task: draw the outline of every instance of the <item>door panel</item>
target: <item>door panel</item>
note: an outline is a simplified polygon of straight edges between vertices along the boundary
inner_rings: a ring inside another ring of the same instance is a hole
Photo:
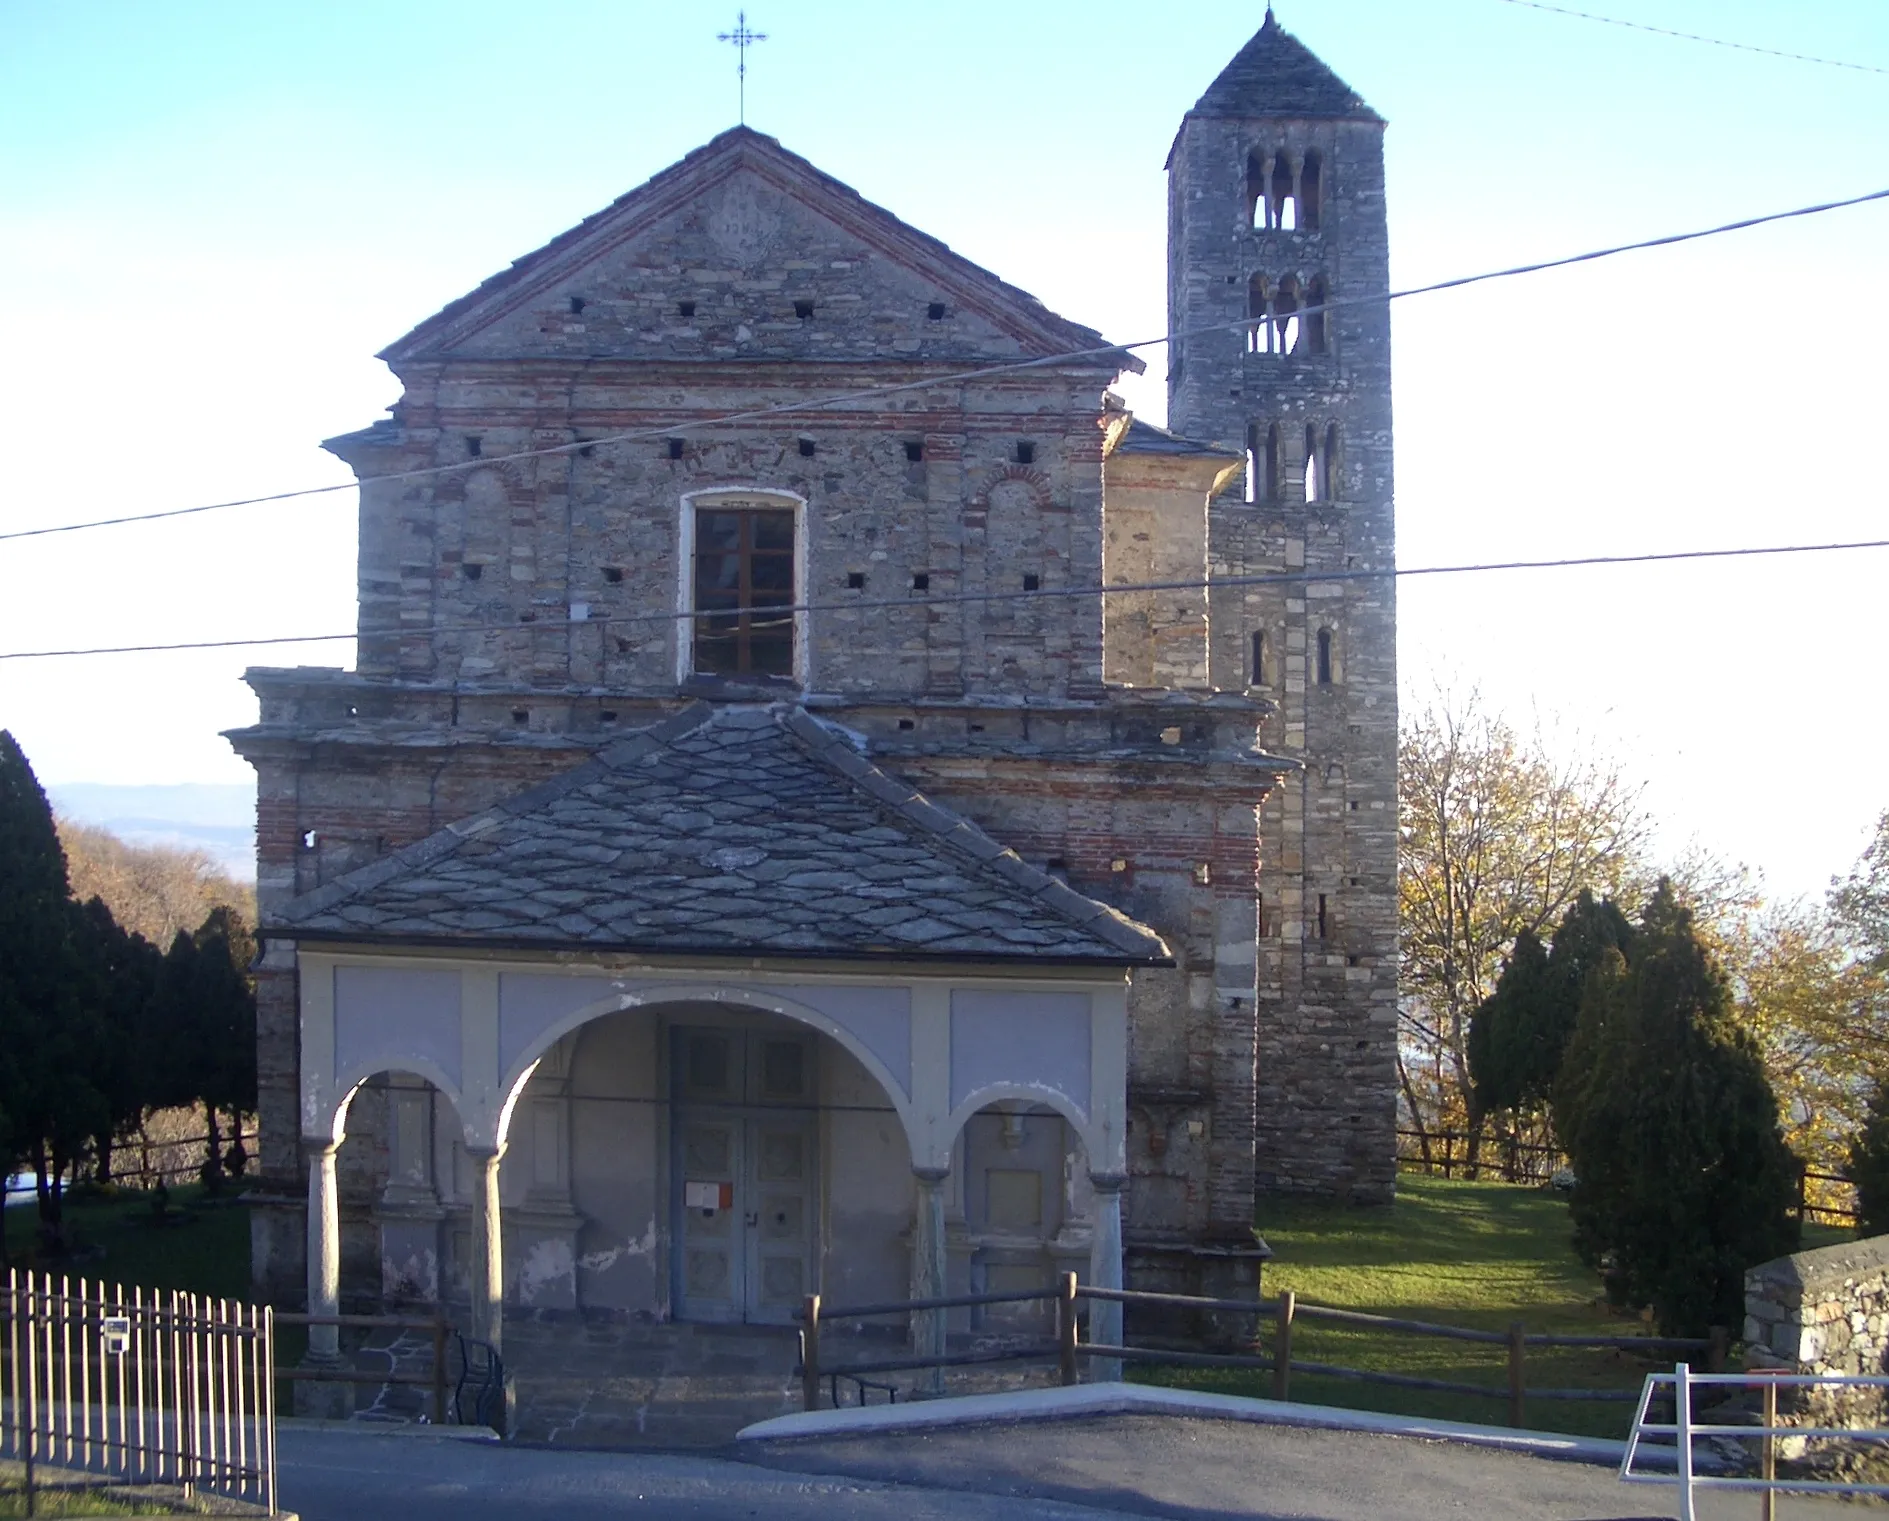
[[[673,1032],[676,1172],[672,1194],[678,1213],[675,1269],[677,1315],[684,1320],[787,1324],[814,1283],[813,1254],[817,1238],[815,1071],[812,1041],[794,1035],[685,1028]]]
[[[680,1121],[678,1141],[680,1226],[678,1234],[679,1266],[679,1312],[685,1319],[703,1321],[741,1321],[746,1301],[746,1252],[741,1210],[743,1124],[739,1119],[695,1113]]]

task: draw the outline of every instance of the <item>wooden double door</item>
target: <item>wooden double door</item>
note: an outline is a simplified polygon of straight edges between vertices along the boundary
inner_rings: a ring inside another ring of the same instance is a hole
[[[672,1031],[674,1125],[672,1207],[675,1221],[674,1301],[679,1319],[701,1322],[788,1324],[815,1282],[814,1257],[818,1239],[816,1051],[813,1039],[790,1033],[681,1026]]]

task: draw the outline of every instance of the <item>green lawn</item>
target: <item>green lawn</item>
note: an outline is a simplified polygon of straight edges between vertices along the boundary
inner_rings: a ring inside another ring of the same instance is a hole
[[[1548,1191],[1494,1183],[1468,1183],[1409,1173],[1400,1176],[1398,1200],[1390,1209],[1357,1208],[1299,1199],[1262,1198],[1258,1228],[1276,1255],[1265,1271],[1265,1297],[1290,1287],[1302,1303],[1321,1304],[1493,1331],[1520,1319],[1531,1333],[1628,1336],[1651,1329],[1606,1307],[1598,1280],[1570,1250],[1566,1201]],[[1482,1397],[1405,1390],[1328,1377],[1294,1375],[1293,1398],[1340,1406],[1500,1424],[1508,1417],[1506,1348],[1316,1324],[1302,1319],[1295,1324],[1294,1359],[1489,1386],[1496,1393]],[[1671,1363],[1629,1352],[1529,1348],[1524,1377],[1533,1387],[1638,1390],[1646,1372]],[[1524,1406],[1529,1427],[1622,1437],[1632,1414],[1629,1404],[1537,1399]],[[1249,1394],[1271,1394],[1271,1374],[1169,1370],[1157,1375],[1163,1382]],[[1844,1239],[1836,1230],[1807,1228],[1806,1247]]]
[[[170,1223],[158,1223],[147,1194],[128,1190],[111,1199],[68,1199],[65,1209],[81,1254],[79,1260],[38,1262],[33,1256],[38,1212],[30,1202],[5,1209],[6,1246],[12,1262],[99,1280],[163,1289],[191,1290],[221,1297],[246,1298],[251,1294],[248,1213],[230,1189],[221,1200],[206,1200],[198,1184],[170,1190]]]

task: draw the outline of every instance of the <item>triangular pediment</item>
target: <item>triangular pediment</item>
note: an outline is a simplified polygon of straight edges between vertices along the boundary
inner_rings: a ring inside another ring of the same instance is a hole
[[[264,931],[295,939],[701,955],[929,958],[1133,965],[1170,964],[1170,950],[1156,933],[1029,865],[973,824],[870,764],[849,734],[796,707],[694,709],[613,744],[593,761],[294,900],[269,917]]]
[[[1101,334],[1057,316],[1032,297],[915,229],[759,132],[732,129],[478,287],[382,351],[390,364],[457,357],[481,359],[569,357],[659,361],[937,361],[975,364],[1107,348]],[[1100,370],[1142,367],[1134,358],[1112,350],[1090,361]]]

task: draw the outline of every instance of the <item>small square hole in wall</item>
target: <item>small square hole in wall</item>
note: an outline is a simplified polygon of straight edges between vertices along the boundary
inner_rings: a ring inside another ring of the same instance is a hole
[[[928,321],[943,321],[947,313],[946,303],[941,302],[930,302],[927,311]]]
[[[1128,869],[1128,863],[1126,859],[1122,858],[1111,859],[1110,866],[1111,873],[1125,873]]]
[[[866,584],[866,577],[865,572],[848,572],[847,579],[847,588],[853,590],[862,590]]]
[[[580,458],[588,459],[594,456],[594,446],[588,443],[584,443],[576,451]]]
[[[794,304],[795,316],[802,321],[810,320],[814,314],[814,303],[810,300],[796,300]]]
[[[912,589],[916,591],[927,591],[930,587],[930,577],[928,572],[916,572],[912,578]]]
[[[798,442],[798,451],[801,457],[814,457],[817,451],[817,446],[814,440],[807,438],[801,438]]]
[[[1040,590],[1040,576],[1036,573],[1024,573],[1022,579],[1023,591],[1028,592],[1034,592]]]
[[[1349,811],[1359,811],[1360,807],[1360,803],[1355,800],[1349,802]]]
[[[317,831],[310,829],[303,832],[301,838],[301,845],[303,849],[315,849],[318,843],[318,836]]]
[[[465,439],[465,446],[468,457],[482,457],[482,438],[477,435],[467,435]]]
[[[1067,873],[1068,865],[1066,858],[1058,857],[1050,857],[1045,864],[1045,870],[1051,873]]]
[[[897,727],[900,732],[910,732],[916,729],[915,720],[910,718],[902,718],[897,721]]]
[[[581,315],[586,305],[586,299],[580,295],[572,295],[568,298],[570,314]]]
[[[1211,885],[1211,868],[1209,862],[1197,862],[1193,868],[1193,879],[1195,884],[1201,886]]]
[[[1035,444],[1027,441],[1019,441],[1015,447],[1015,459],[1017,463],[1027,465],[1035,462]]]
[[[684,450],[684,441],[680,438],[668,438],[665,442],[667,457],[672,460],[679,460],[683,458]]]
[[[614,710],[601,710],[599,716],[600,723],[607,725],[614,725],[618,720],[618,713]]]
[[[1176,726],[1163,729],[1160,733],[1160,740],[1163,745],[1176,746],[1180,744],[1182,735],[1180,728]]]
[[[517,725],[523,725],[529,722],[529,710],[522,708],[512,709],[511,716],[512,722]]]
[[[481,579],[484,568],[482,564],[474,563],[466,563],[461,566],[462,577],[471,581],[477,581]]]
[[[921,462],[924,457],[923,442],[918,440],[909,440],[904,443],[904,453],[908,462]]]
[[[603,567],[603,576],[606,582],[613,584],[619,584],[623,581],[624,575],[622,568],[613,566]]]
[[[978,722],[967,723],[967,732],[975,734],[985,732],[985,725]]]
[[[353,705],[349,705],[347,709],[347,716],[350,718],[355,718],[359,716],[359,711],[357,706]]]
[[[693,318],[696,314],[698,304],[693,300],[682,300],[678,306],[678,314],[685,319]]]

